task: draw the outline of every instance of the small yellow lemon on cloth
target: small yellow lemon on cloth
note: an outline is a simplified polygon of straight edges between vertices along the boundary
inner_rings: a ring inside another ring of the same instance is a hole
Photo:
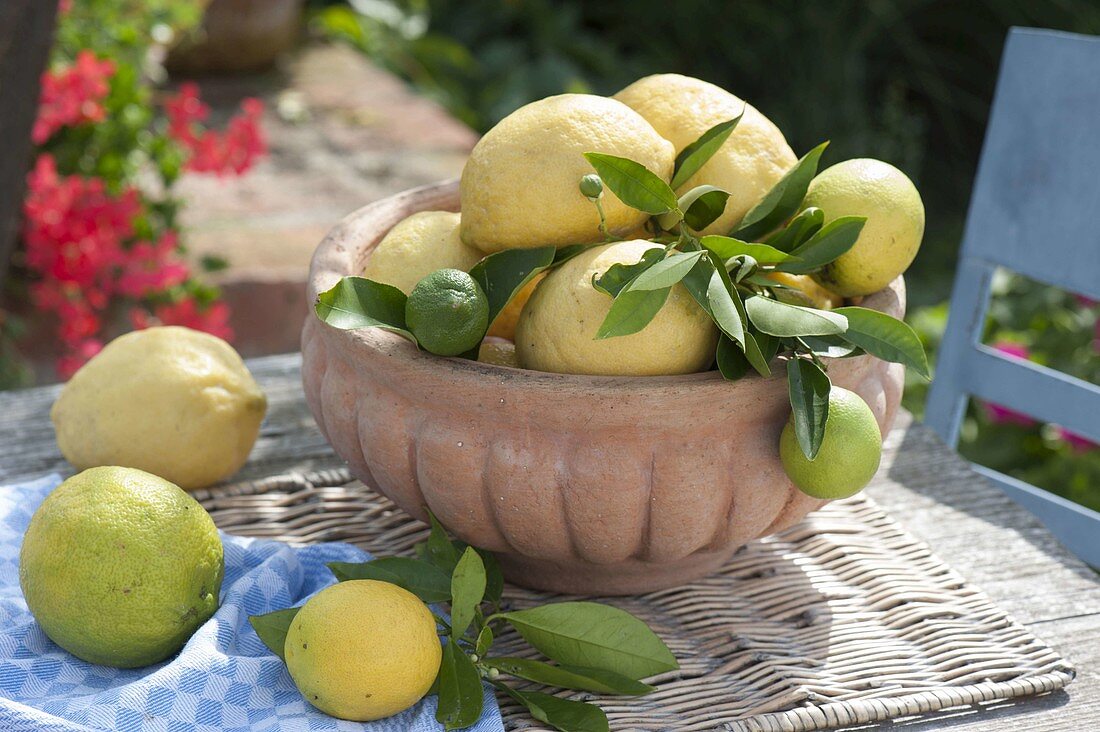
[[[821,309],[832,309],[843,305],[843,298],[827,289],[818,283],[808,275],[793,274],[784,272],[771,272],[764,276],[780,284],[793,289],[779,289],[775,290],[776,299],[791,304]]]
[[[527,104],[503,119],[483,136],[471,153],[461,176],[460,193],[462,204],[461,235],[464,242],[483,251],[590,243],[602,240],[597,209],[579,190],[580,178],[595,171],[583,156],[585,152],[597,152],[629,158],[641,164],[667,181],[673,172],[674,154],[672,145],[635,111],[614,99],[584,94],[562,94]],[[641,226],[649,216],[620,202],[613,194],[605,193],[602,200],[609,232],[620,236]]]
[[[907,176],[890,164],[875,159],[853,159],[836,164],[819,174],[811,183],[803,203],[803,208],[814,207],[822,209],[827,223],[841,216],[856,215],[867,218],[859,237],[851,249],[813,275],[818,282],[842,296],[849,297],[872,294],[882,289],[907,269],[915,257],[921,244],[925,225],[925,211],[919,192]]]
[[[716,124],[735,118],[744,111],[744,115],[728,139],[706,164],[677,189],[680,194],[702,184],[714,185],[730,193],[724,213],[702,231],[706,234],[727,234],[798,160],[779,129],[755,108],[718,86],[695,78],[676,74],[659,74],[642,78],[617,93],[613,97],[635,110],[651,124],[659,134],[673,144],[677,154]]]
[[[799,489],[811,496],[823,499],[837,499],[851,496],[866,486],[877,472],[881,457],[881,434],[873,412],[859,395],[841,387],[834,386],[830,389],[828,414],[820,450],[813,461],[805,457],[798,443],[793,424],[793,416],[781,433],[779,448],[781,460],[786,473]]]
[[[413,214],[396,224],[375,247],[362,272],[363,277],[397,287],[407,295],[422,278],[438,269],[451,268],[467,271],[486,255],[464,244],[459,235],[460,214],[442,211],[424,211]]]
[[[215,525],[201,505],[174,484],[134,468],[94,467],[63,481],[36,510],[25,534],[20,557],[20,583],[29,608],[42,629],[58,645],[87,662],[123,668],[139,667],[157,662],[175,653],[216,610],[224,571],[222,545]]]
[[[289,673],[306,700],[325,713],[345,720],[368,721],[388,717],[410,707],[425,695],[433,683],[440,666],[442,651],[433,616],[425,604],[413,594],[395,585],[375,580],[349,580],[326,588],[306,602],[294,618],[285,639],[284,652]]]
[[[236,472],[243,465],[255,441],[266,409],[266,398],[234,349],[218,337],[183,327],[165,326],[132,332],[115,339],[75,374],[62,390],[50,412],[62,456],[79,469],[103,465],[119,465],[146,470],[189,490],[210,485]]]
[[[653,375],[689,373],[705,369],[714,357],[718,332],[711,319],[697,304],[682,284],[674,285],[664,306],[644,329],[634,334],[597,340],[595,336],[612,305],[612,297],[593,288],[592,279],[617,263],[630,264],[638,262],[647,250],[661,246],[648,241],[635,240],[604,245],[587,250],[551,272],[536,289],[522,312],[516,331],[516,348],[520,364],[525,368],[560,373],[608,375]]]

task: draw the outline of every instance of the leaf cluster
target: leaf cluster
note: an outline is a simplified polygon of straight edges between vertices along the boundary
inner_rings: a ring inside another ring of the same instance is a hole
[[[483,708],[483,680],[526,707],[534,718],[563,732],[608,732],[607,715],[595,705],[530,689],[533,685],[601,694],[636,696],[651,693],[655,688],[641,680],[679,668],[670,650],[641,620],[618,608],[593,602],[561,602],[521,609],[502,608],[503,575],[493,555],[450,538],[433,515],[428,539],[415,547],[415,557],[384,557],[361,563],[329,563],[337,580],[375,579],[401,586],[428,604],[448,604],[449,618],[436,613],[437,624],[446,641],[433,691],[439,695],[436,718],[447,730],[467,728],[480,718]],[[261,641],[282,659],[286,633],[299,608],[290,608],[249,618]],[[494,642],[509,626],[547,660],[496,655],[492,651]],[[528,682],[518,688],[503,681],[505,676]]]

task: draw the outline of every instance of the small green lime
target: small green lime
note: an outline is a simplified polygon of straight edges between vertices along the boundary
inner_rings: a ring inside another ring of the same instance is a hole
[[[421,346],[429,352],[444,356],[460,355],[476,348],[487,331],[489,310],[487,297],[481,287],[468,273],[455,269],[440,269],[426,276],[418,282],[409,295],[406,305],[406,324]]]
[[[814,460],[807,459],[799,446],[793,424],[793,417],[783,429],[779,446],[781,460],[787,474],[799,489],[811,496],[824,499],[838,499],[853,495],[867,485],[876,473],[881,459],[881,437],[879,427],[871,409],[858,394],[834,385],[830,391],[828,416],[820,449]]]

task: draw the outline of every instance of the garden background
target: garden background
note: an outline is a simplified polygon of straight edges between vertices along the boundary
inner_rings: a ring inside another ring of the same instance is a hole
[[[610,94],[646,73],[674,71],[706,79],[753,103],[783,130],[797,155],[824,140],[832,140],[822,166],[853,157],[875,157],[895,164],[912,178],[924,197],[928,223],[924,244],[907,277],[911,322],[924,340],[932,362],[945,322],[957,252],[1005,35],[1011,25],[1033,26],[1100,34],[1100,6],[1093,0],[867,0],[807,1],[791,0],[683,0],[675,4],[654,0],[308,0],[303,18],[303,41],[348,43],[481,133],[524,102],[565,91]],[[216,292],[202,283],[202,273],[181,272],[171,253],[178,230],[170,188],[181,168],[232,175],[263,153],[262,132],[253,128],[257,110],[244,107],[235,128],[209,134],[186,90],[157,109],[149,90],[164,80],[148,77],[140,55],[157,42],[153,25],[184,36],[200,17],[192,0],[76,0],[64,3],[52,66],[74,64],[81,50],[91,50],[97,60],[129,71],[107,75],[106,118],[92,128],[66,129],[39,145],[54,154],[63,175],[105,177],[109,190],[142,186],[140,167],[157,171],[138,229],[149,247],[127,257],[141,270],[157,257],[157,278],[113,284],[117,293],[140,301],[131,313],[136,327],[147,317],[221,327]],[[1064,430],[991,405],[972,404],[963,431],[960,452],[970,458],[1100,510],[1100,448]],[[996,282],[986,341],[1013,353],[1096,383],[1100,374],[1099,304],[1005,272]],[[18,368],[18,336],[13,319],[0,319],[1,382],[26,383]],[[7,298],[24,297],[39,281],[34,268],[16,267],[6,284]],[[928,387],[911,374],[904,404],[919,417]],[[78,154],[91,144],[97,159]],[[1035,257],[1043,257],[1043,242],[1036,241]],[[74,23],[82,12],[95,23]],[[79,338],[74,347],[95,350]]]

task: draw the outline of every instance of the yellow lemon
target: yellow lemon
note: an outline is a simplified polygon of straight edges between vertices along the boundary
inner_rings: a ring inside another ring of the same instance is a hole
[[[643,330],[635,334],[596,340],[595,335],[612,305],[612,297],[593,288],[592,279],[617,263],[636,263],[648,249],[661,246],[647,241],[633,240],[595,247],[575,257],[550,273],[535,290],[522,312],[516,331],[516,348],[520,364],[525,368],[562,373],[618,375],[651,375],[688,373],[706,369],[714,357],[718,333],[710,318],[681,284],[674,286],[661,310]]]
[[[724,212],[718,219],[703,230],[704,234],[728,234],[745,215],[798,160],[779,129],[758,110],[720,87],[698,79],[677,74],[659,74],[642,78],[623,89],[613,97],[635,110],[651,124],[662,137],[673,143],[677,154],[716,124],[738,116],[744,109],[744,115],[730,137],[708,162],[677,190],[681,194],[702,184],[714,185],[730,193]]]
[[[236,472],[244,463],[256,439],[267,406],[265,396],[234,349],[220,338],[184,327],[166,326],[132,332],[115,339],[79,370],[64,387],[50,412],[60,450],[68,461],[80,469],[103,465],[119,465],[148,471],[188,490],[207,486]]]
[[[794,289],[776,289],[775,294],[777,299],[786,303],[820,309],[832,309],[843,305],[843,298],[825,288],[808,275],[802,275],[783,272],[770,272],[764,276],[778,283]]]
[[[515,344],[511,341],[503,338],[488,336],[482,342],[479,348],[478,361],[491,364],[516,368],[520,368],[516,351]]]
[[[377,720],[403,711],[421,699],[432,685],[439,669],[442,653],[434,618],[425,604],[410,592],[393,584],[372,580],[350,580],[328,587],[310,599],[295,616],[285,639],[284,654],[289,673],[306,700],[325,713],[338,718],[355,721]]]
[[[483,253],[464,244],[459,235],[460,214],[442,211],[423,211],[411,215],[394,226],[378,244],[371,254],[362,273],[363,277],[394,286],[408,295],[420,280],[435,270],[449,268],[467,271],[484,257]]]
[[[581,177],[594,171],[582,153],[601,152],[628,158],[642,164],[667,181],[671,176],[674,159],[673,146],[659,135],[648,122],[624,104],[608,98],[583,94],[562,94],[530,103],[510,114],[484,135],[474,148],[463,170],[460,186],[462,206],[461,235],[465,243],[491,253],[504,249],[597,242],[602,239],[596,207],[578,190]],[[610,232],[621,235],[639,228],[649,216],[624,204],[607,190],[601,199]]]
[[[223,576],[223,549],[216,527],[201,505],[172,483],[137,469],[97,466],[72,477],[56,488],[35,512],[25,534],[20,557],[20,583],[29,608],[48,637],[75,656],[92,663],[129,669],[154,663],[174,654],[216,610]]]
[[[516,326],[522,309],[539,283],[545,275],[541,273],[536,276],[519,291],[500,312],[489,327],[487,335],[512,340],[514,339]]]
[[[845,297],[866,295],[879,291],[907,269],[919,250],[925,226],[925,211],[919,192],[907,176],[890,164],[872,159],[853,159],[831,166],[816,177],[809,187],[803,206],[823,209],[826,224],[839,217],[849,215],[865,216],[867,220],[856,243],[849,251],[813,275],[820,284]]]
[[[779,446],[781,460],[786,473],[799,489],[811,496],[823,499],[839,499],[855,494],[869,483],[878,469],[881,457],[881,436],[877,422],[871,409],[858,394],[834,385],[830,391],[828,416],[820,449],[814,460],[807,459],[801,450],[794,432],[793,416],[782,431]]]

